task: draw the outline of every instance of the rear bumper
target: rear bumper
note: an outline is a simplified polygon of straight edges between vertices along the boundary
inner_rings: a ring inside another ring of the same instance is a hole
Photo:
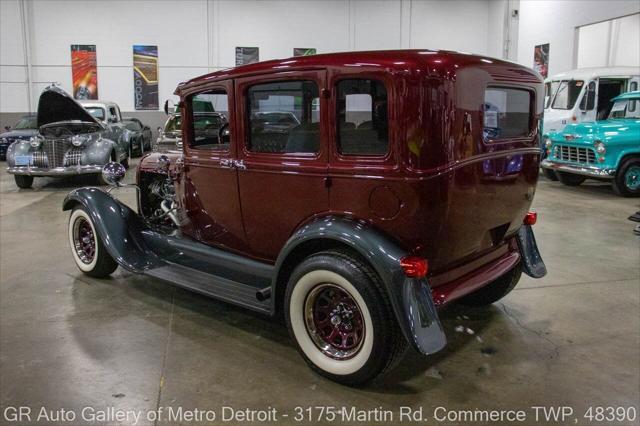
[[[11,174],[37,176],[66,176],[88,174],[94,174],[101,173],[102,169],[102,165],[80,165],[76,166],[63,167],[49,168],[45,168],[26,166],[16,166],[7,168],[7,172]]]
[[[452,271],[448,271],[442,276],[433,277],[432,281],[440,284],[432,289],[433,301],[436,307],[440,308],[455,300],[477,291],[513,269],[520,262],[524,272],[534,278],[540,278],[546,275],[546,267],[539,252],[531,226],[523,225],[515,237],[508,243],[499,257],[491,258],[492,254],[486,255],[490,260],[469,272],[465,271],[461,277],[458,270],[464,270],[467,266],[466,264]],[[447,280],[448,275],[456,278]]]
[[[541,164],[541,168],[557,171],[581,175],[583,176],[601,179],[613,179],[615,175],[616,169],[600,168],[592,166],[585,166],[562,163],[555,162],[548,160],[544,160]]]

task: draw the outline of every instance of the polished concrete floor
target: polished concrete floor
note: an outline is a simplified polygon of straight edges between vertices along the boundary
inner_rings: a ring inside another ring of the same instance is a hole
[[[75,414],[75,420],[66,424],[78,424],[107,408],[144,413],[138,424],[155,423],[143,417],[156,410],[207,410],[216,413],[215,423],[223,423],[223,406],[239,410],[276,408],[279,424],[295,424],[296,407],[331,406],[368,410],[381,407],[395,412],[394,423],[399,421],[399,406],[422,407],[429,424],[435,424],[434,409],[441,407],[438,416],[458,410],[526,410],[529,425],[535,423],[533,406],[568,406],[575,414],[554,424],[590,424],[582,415],[591,407],[638,407],[640,396],[640,238],[632,234],[634,224],[626,218],[640,208],[639,200],[616,197],[607,185],[592,182],[573,189],[542,178],[533,205],[540,215],[535,231],[550,274],[542,280],[524,279],[508,297],[488,309],[449,308],[441,313],[450,344],[436,356],[422,357],[410,352],[397,370],[386,378],[359,390],[343,387],[319,377],[306,367],[293,346],[282,323],[144,277],[134,276],[120,269],[110,279],[96,280],[79,273],[71,259],[66,236],[68,213],[60,211],[64,195],[80,182],[73,180],[37,179],[33,190],[18,190],[1,162],[0,220],[0,403],[2,410],[0,424],[7,424],[7,407],[31,407],[31,425],[42,406],[51,411],[50,420],[63,409]],[[132,191],[123,191],[120,197],[132,203]],[[106,423],[134,424],[134,418]],[[373,418],[352,424],[376,424]],[[173,423],[164,416],[157,424]],[[613,421],[616,425],[635,422]]]

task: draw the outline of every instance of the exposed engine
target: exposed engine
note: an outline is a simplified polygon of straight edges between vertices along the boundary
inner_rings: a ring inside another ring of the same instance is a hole
[[[176,201],[174,184],[172,178],[166,175],[153,173],[141,175],[141,208],[144,216],[151,224],[160,226],[179,227],[181,222],[178,213],[178,205]]]

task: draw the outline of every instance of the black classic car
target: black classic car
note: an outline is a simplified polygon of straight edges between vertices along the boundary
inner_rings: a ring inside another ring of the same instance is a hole
[[[28,140],[37,133],[37,118],[36,114],[29,114],[23,116],[17,124],[12,128],[6,127],[5,132],[0,134],[0,160],[6,160],[6,153],[9,146],[16,141],[23,140]]]
[[[102,101],[76,101],[68,93],[56,86],[50,86],[43,91],[39,99],[37,118],[37,133],[28,140],[22,140],[9,146],[6,157],[8,166],[7,172],[14,175],[16,185],[20,188],[28,188],[32,186],[34,177],[44,176],[57,177],[86,174],[93,174],[100,180],[103,165],[113,161],[120,162],[127,168],[129,147],[124,137],[125,131],[118,105],[112,102]]]
[[[152,135],[150,127],[143,124],[138,118],[128,118],[123,118],[123,123],[126,130],[126,137],[129,143],[129,154],[130,158],[134,154],[143,154],[143,153],[151,150],[151,141]]]

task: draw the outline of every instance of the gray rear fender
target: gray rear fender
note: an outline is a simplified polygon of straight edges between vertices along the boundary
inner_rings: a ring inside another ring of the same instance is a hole
[[[287,284],[285,277],[287,273],[281,273],[290,269],[291,258],[297,258],[296,251],[315,242],[321,247],[323,241],[330,244],[346,246],[357,253],[374,269],[385,287],[399,325],[406,339],[415,349],[424,354],[436,353],[446,345],[446,337],[443,330],[431,295],[431,291],[426,279],[407,278],[400,265],[400,260],[409,254],[389,238],[366,223],[342,217],[331,216],[318,219],[303,226],[289,239],[276,261],[276,276],[272,285],[276,294],[280,294]],[[272,302],[276,303],[276,296]]]
[[[160,266],[163,262],[153,252],[146,248],[141,236],[146,227],[138,215],[127,206],[99,188],[86,187],[73,190],[68,194],[63,203],[63,210],[70,210],[79,205],[85,208],[91,217],[95,227],[110,256],[120,265],[131,272],[140,273],[152,268]]]

